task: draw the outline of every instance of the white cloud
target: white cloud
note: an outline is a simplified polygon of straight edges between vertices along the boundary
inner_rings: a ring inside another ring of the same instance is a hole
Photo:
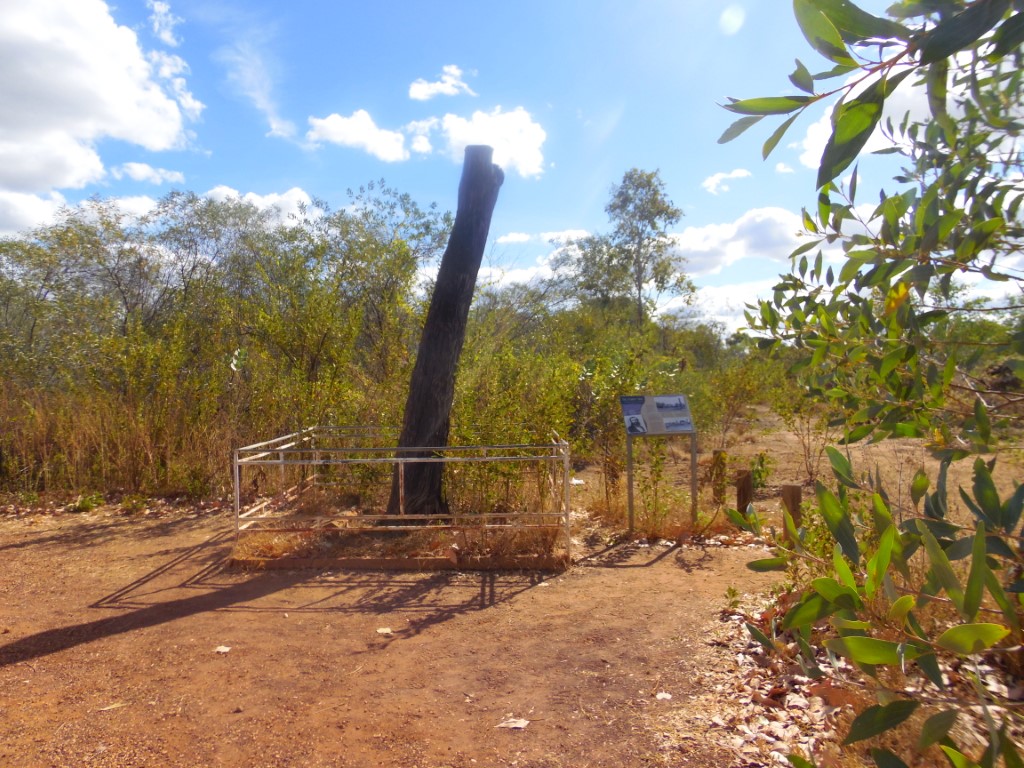
[[[801,151],[799,162],[805,167],[814,169],[818,168],[824,150],[832,130],[830,115],[826,113],[813,123],[807,127],[804,137],[796,145]]]
[[[447,154],[458,162],[462,161],[466,145],[485,144],[494,147],[494,162],[506,170],[516,170],[521,177],[540,176],[543,172],[544,161],[542,147],[546,139],[546,133],[524,108],[518,106],[510,112],[504,112],[500,106],[488,113],[477,111],[468,119],[448,113],[441,121],[441,128],[447,141]]]
[[[442,118],[433,117],[408,123],[398,131],[380,128],[366,110],[356,110],[350,118],[334,113],[325,118],[310,117],[306,140],[315,145],[325,142],[361,149],[386,162],[407,161],[413,152],[427,156],[435,151],[433,139],[436,134],[443,146],[441,152],[457,162],[463,162],[465,147],[475,144],[485,144],[494,148],[493,161],[507,171],[514,170],[524,177],[542,175],[544,163],[542,148],[547,134],[522,106],[505,113],[500,106],[488,113],[476,111],[469,119],[449,113]],[[406,147],[405,136],[410,138],[410,147]]]
[[[0,236],[15,236],[40,225],[53,221],[58,210],[67,203],[59,192],[51,192],[45,196],[0,190]]]
[[[735,4],[731,4],[722,11],[719,20],[719,26],[721,31],[726,35],[730,36],[736,34],[743,26],[745,19],[745,10],[740,6]]]
[[[148,60],[155,69],[158,78],[165,81],[174,95],[186,117],[191,120],[197,120],[205,106],[189,91],[184,76],[189,70],[187,63],[180,56],[152,50],[147,56]]]
[[[754,259],[760,262],[771,261],[788,264],[790,253],[801,243],[798,234],[802,229],[800,216],[785,209],[770,207],[749,210],[734,222],[687,228],[673,236],[676,252],[687,259],[687,272],[692,276],[719,274],[725,268],[743,259]]]
[[[185,183],[185,177],[181,172],[158,168],[154,168],[146,163],[130,162],[112,169],[112,174],[116,179],[129,178],[136,181],[145,182],[159,185],[164,183],[181,184]]]
[[[273,193],[262,195],[250,192],[243,194],[232,188],[224,185],[220,185],[208,191],[205,196],[216,201],[222,202],[231,199],[237,199],[251,204],[260,210],[267,210],[273,212],[272,223],[285,224],[301,215],[301,210],[304,206],[308,213],[315,215],[316,211],[312,207],[312,201],[307,192],[295,186],[283,193]]]
[[[411,147],[412,151],[421,154],[430,154],[435,150],[430,139],[430,134],[440,126],[440,119],[433,117],[423,120],[410,122],[402,129],[411,136]]]
[[[717,173],[705,179],[702,183],[702,187],[712,195],[717,195],[721,192],[729,191],[730,187],[725,182],[729,180],[750,177],[752,173],[745,169],[736,169],[730,172]]]
[[[180,39],[175,36],[174,28],[184,19],[174,16],[169,3],[162,0],[147,0],[146,5],[151,11],[150,20],[154,34],[160,41],[169,46],[174,47],[180,45]]]
[[[775,167],[775,171],[780,174],[790,174],[795,172],[793,168],[783,162],[778,162]]]
[[[405,136],[400,132],[383,129],[377,126],[367,111],[359,109],[350,117],[344,117],[336,113],[324,118],[309,117],[309,123],[311,127],[306,136],[307,140],[314,144],[326,142],[363,150],[385,162],[395,162],[407,160],[410,156],[405,147]]]
[[[463,73],[457,65],[447,65],[443,67],[440,80],[435,82],[429,82],[421,78],[413,82],[409,87],[409,97],[414,100],[424,101],[440,95],[453,96],[462,93],[472,96],[476,95],[462,79]]]
[[[262,49],[267,34],[262,30],[247,29],[244,37],[240,36],[233,44],[221,49],[215,54],[215,58],[227,67],[228,82],[238,90],[265,118],[269,126],[268,136],[289,139],[295,135],[296,129],[294,124],[280,115],[273,93],[274,89],[274,80],[269,62]]]
[[[433,147],[428,137],[423,135],[417,135],[412,137],[411,144],[411,150],[418,154],[431,154],[433,151]]]
[[[186,119],[194,119],[203,107],[188,91],[183,75],[188,67],[178,58],[174,77],[169,77],[147,57],[134,31],[116,23],[103,0],[35,0],[29,3],[5,4],[0,34],[0,115],[0,191],[9,193],[5,203],[6,218],[0,225],[7,228],[18,216],[13,209],[40,210],[49,207],[57,189],[82,187],[103,178],[105,170],[96,147],[101,140],[114,139],[157,151],[181,148],[187,144]],[[24,194],[40,195],[33,204]]]
[[[732,284],[720,286],[708,286],[698,287],[695,299],[688,309],[699,315],[702,319],[721,323],[729,333],[747,325],[744,313],[747,304],[756,304],[759,298],[769,298],[774,287],[778,282],[777,278]],[[668,302],[660,311],[669,311],[683,307],[678,298]]]
[[[500,244],[523,243],[528,242],[533,238],[529,234],[517,232],[511,232],[497,238],[496,242]]]
[[[91,142],[55,127],[51,129],[40,126],[38,133],[7,131],[0,127],[0,189],[17,192],[42,192],[57,188],[79,188],[103,178],[105,171],[102,160]],[[0,116],[0,125],[5,120]]]
[[[140,218],[150,213],[156,208],[158,201],[151,197],[142,195],[140,196],[130,196],[115,198],[114,201],[119,208],[134,217]]]
[[[504,286],[512,284],[527,284],[535,281],[552,277],[553,273],[548,263],[539,263],[532,267],[509,268],[498,267],[483,265],[478,273],[478,283],[493,286]]]
[[[551,244],[562,246],[570,242],[588,237],[591,233],[586,230],[580,229],[569,229],[560,231],[544,232],[540,234],[540,238],[544,241]]]

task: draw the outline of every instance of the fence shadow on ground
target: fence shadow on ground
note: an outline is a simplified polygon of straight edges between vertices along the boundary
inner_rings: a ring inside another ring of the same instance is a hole
[[[114,615],[46,630],[0,645],[0,667],[21,663],[86,644],[208,612],[271,612],[381,615],[399,613],[407,618],[407,627],[388,639],[400,640],[464,613],[483,610],[508,600],[542,582],[546,578],[538,573],[467,572],[365,572],[269,571],[250,573],[228,571],[223,568],[230,554],[233,535],[221,531],[197,545],[181,551],[140,578],[87,606],[83,610],[117,611]]]

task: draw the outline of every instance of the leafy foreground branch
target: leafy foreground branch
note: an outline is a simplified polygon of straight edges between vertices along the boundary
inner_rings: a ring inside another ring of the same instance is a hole
[[[856,716],[844,744],[871,743],[870,756],[880,768],[926,763],[942,754],[955,768],[1021,765],[1019,704],[992,682],[989,667],[1006,680],[1021,672],[1021,515],[1024,487],[1016,482],[1008,498],[1001,498],[991,477],[996,461],[980,458],[1015,439],[1021,425],[1019,370],[1024,369],[1020,255],[1024,247],[1021,135],[1024,100],[1024,4],[1013,0],[899,0],[880,19],[846,0],[793,0],[795,17],[810,46],[829,62],[830,69],[814,75],[800,60],[789,78],[800,94],[729,101],[725,108],[742,116],[720,138],[728,142],[768,116],[786,116],[761,147],[766,158],[802,113],[832,100],[831,133],[818,166],[816,207],[802,212],[807,241],[792,254],[792,269],[748,315],[749,326],[762,333],[764,346],[798,357],[791,372],[844,430],[844,443],[904,436],[925,440],[941,462],[934,489],[922,470],[910,484],[914,511],[906,519],[877,478],[862,484],[841,452],[828,451],[838,489],[816,485],[818,515],[808,515],[812,528],[798,529],[788,514],[774,557],[752,563],[755,570],[790,569],[801,589],[779,623],[749,629],[765,648],[777,653],[791,636],[808,676],[848,663],[877,694],[877,703]],[[879,138],[903,164],[892,190],[879,192],[877,205],[857,203],[858,159]],[[958,493],[974,525],[951,519],[945,479],[951,462],[974,457],[973,486]],[[893,93],[917,88],[928,115],[892,115]],[[981,750],[972,749],[962,734],[977,724],[985,734]],[[916,749],[902,750],[897,735],[917,728]],[[742,527],[757,527],[752,510],[732,516]],[[789,758],[799,768],[813,764],[808,754]]]
[[[784,532],[774,537],[774,556],[748,564],[753,571],[788,570],[805,586],[781,618],[761,627],[747,623],[748,632],[772,654],[790,655],[808,677],[821,678],[829,666],[833,677],[848,677],[855,670],[866,679],[879,701],[856,716],[843,743],[849,746],[896,730],[913,716],[920,728],[915,748],[923,754],[936,745],[956,767],[1023,764],[1016,743],[1024,728],[1023,703],[1012,699],[1000,680],[1018,676],[1024,666],[1021,644],[1021,576],[1024,566],[1018,529],[1024,507],[1024,485],[1019,485],[1009,498],[1001,499],[992,480],[993,462],[975,461],[972,491],[960,490],[960,496],[976,520],[973,526],[960,525],[949,518],[946,479],[949,462],[943,462],[933,491],[924,473],[915,476],[912,493],[914,512],[898,524],[901,514],[878,481],[858,482],[845,455],[830,447],[829,456],[838,486],[836,494],[819,482],[815,495],[828,536],[814,539],[784,511]],[[983,754],[972,759],[956,735],[959,730],[985,732],[988,744]],[[877,738],[870,752],[879,768],[908,765]],[[760,526],[751,508],[746,515],[731,514],[742,528],[758,534]],[[789,757],[797,768],[814,765],[809,755]]]

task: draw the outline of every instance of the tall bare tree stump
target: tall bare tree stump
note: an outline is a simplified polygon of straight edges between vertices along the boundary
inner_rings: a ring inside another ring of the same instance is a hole
[[[504,177],[502,170],[492,163],[493,149],[487,145],[466,147],[455,220],[448,244],[442,258],[421,338],[413,371],[398,444],[400,448],[441,447],[447,446],[456,370],[465,338],[468,316],[496,202]],[[388,514],[446,515],[447,505],[442,488],[443,462],[412,463],[396,464],[388,508]],[[429,451],[401,451],[399,458],[431,456]]]

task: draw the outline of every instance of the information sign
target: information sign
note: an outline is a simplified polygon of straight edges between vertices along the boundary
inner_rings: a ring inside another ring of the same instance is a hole
[[[685,434],[694,432],[694,424],[686,395],[621,395],[620,400],[624,422],[627,434],[652,436]]]

